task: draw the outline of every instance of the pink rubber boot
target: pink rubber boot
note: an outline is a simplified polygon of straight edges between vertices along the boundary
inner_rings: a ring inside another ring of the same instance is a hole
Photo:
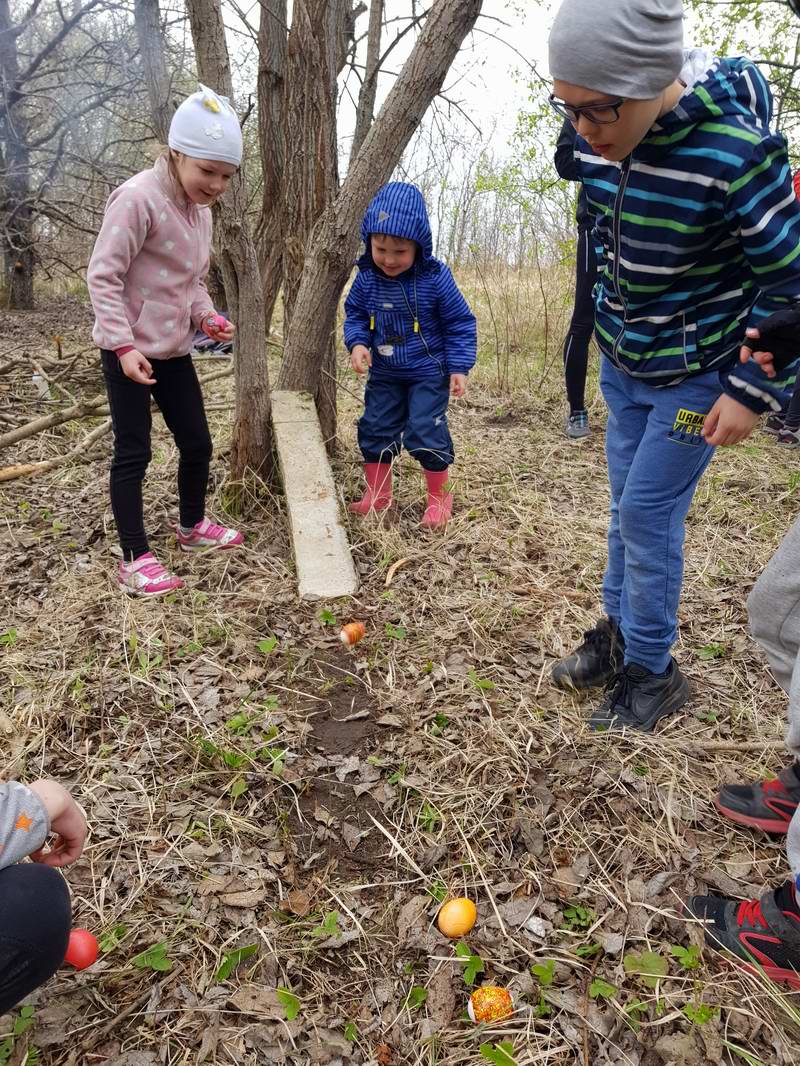
[[[446,489],[449,476],[449,469],[439,472],[424,470],[427,483],[428,496],[426,509],[421,524],[422,528],[444,528],[452,515],[453,496]]]
[[[365,516],[371,512],[378,512],[388,509],[392,502],[392,467],[390,463],[364,463],[364,470],[367,483],[367,488],[362,498],[349,504],[348,510],[352,513]]]

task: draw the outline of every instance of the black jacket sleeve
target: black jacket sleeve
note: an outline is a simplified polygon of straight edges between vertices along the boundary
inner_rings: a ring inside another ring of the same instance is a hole
[[[576,132],[571,122],[565,119],[557,141],[554,159],[556,170],[562,179],[574,181],[580,181],[579,169],[575,157]]]

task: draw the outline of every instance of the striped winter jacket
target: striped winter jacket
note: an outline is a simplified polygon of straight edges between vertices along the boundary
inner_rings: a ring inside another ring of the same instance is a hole
[[[349,351],[358,343],[372,349],[372,375],[406,381],[457,373],[466,374],[475,365],[477,350],[477,330],[475,318],[456,284],[448,267],[432,255],[432,235],[424,200],[419,190],[411,184],[395,182],[384,186],[376,195],[365,214],[361,235],[367,249],[358,262],[359,269],[345,302],[344,340]],[[414,266],[396,278],[390,278],[377,268],[371,258],[370,236],[374,232],[416,241],[419,248]]]
[[[780,381],[770,381],[754,361],[742,366],[737,359],[746,327],[800,298],[800,206],[794,193],[784,137],[769,130],[773,102],[761,72],[747,58],[720,59],[696,49],[688,54],[682,77],[689,87],[673,111],[662,117],[628,159],[620,163],[603,161],[580,137],[575,147],[580,173],[597,220],[596,236],[603,249],[602,271],[596,293],[596,335],[602,351],[621,370],[656,386],[672,385],[690,375],[719,370],[724,391],[753,410],[779,409],[781,395],[794,377],[793,369]]]

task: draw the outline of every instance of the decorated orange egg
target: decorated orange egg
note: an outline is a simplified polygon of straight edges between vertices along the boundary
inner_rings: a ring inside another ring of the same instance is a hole
[[[509,992],[503,988],[491,986],[486,986],[477,989],[470,997],[469,1003],[467,1008],[470,1019],[477,1024],[484,1024],[501,1021],[513,1015],[513,1001]]]
[[[440,910],[437,919],[438,928],[446,936],[453,939],[465,936],[473,927],[477,919],[477,909],[474,902],[466,898],[456,898],[445,903]]]
[[[339,636],[341,642],[346,645],[351,646],[356,644],[365,636],[366,630],[364,623],[360,622],[352,622],[345,625],[341,630]]]

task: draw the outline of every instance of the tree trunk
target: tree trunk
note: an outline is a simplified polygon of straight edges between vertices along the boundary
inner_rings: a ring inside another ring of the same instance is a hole
[[[15,26],[11,14],[9,0],[0,0],[0,90],[3,94],[0,109],[0,134],[5,147],[0,172],[0,182],[4,195],[1,243],[3,252],[5,283],[9,308],[19,310],[29,310],[34,308],[34,241],[31,205],[31,177],[29,139],[30,130],[24,95],[19,91],[18,84],[20,71]]]
[[[282,199],[281,194],[284,168],[283,117],[284,76],[287,50],[287,0],[261,0],[261,7],[258,42],[259,61],[258,84],[259,140],[263,184],[261,213],[256,227],[256,242],[263,289],[265,329],[269,331],[282,279],[283,232]]]
[[[171,82],[165,59],[159,0],[134,0],[134,15],[137,36],[153,122],[154,135],[162,145],[167,145],[168,133],[174,109],[171,100]]]
[[[227,192],[215,209],[221,246],[219,258],[222,267],[231,318],[238,324],[235,355],[236,408],[231,460],[231,478],[241,486],[250,472],[270,481],[274,474],[274,453],[262,289],[256,252],[246,218],[247,198],[245,175],[242,166],[232,179]],[[219,92],[233,99],[230,64],[219,0],[189,0],[188,9],[200,80]]]
[[[284,105],[284,172],[282,212],[284,229],[283,276],[284,336],[289,328],[294,314],[296,297],[305,265],[308,239],[315,222],[332,201],[338,187],[336,127],[336,79],[338,67],[343,6],[351,7],[347,0],[295,0],[288,45]],[[305,375],[303,387],[314,395],[324,438],[331,442],[336,430],[335,346],[330,334],[315,352],[313,373]]]
[[[439,92],[450,67],[468,33],[472,30],[482,8],[482,0],[436,0],[428,15],[421,34],[350,169],[340,191],[317,222],[309,240],[293,314],[285,338],[285,349],[279,387],[313,392],[320,358],[331,341],[340,293],[352,269],[362,218],[372,197],[389,178],[435,95]]]
[[[384,5],[383,0],[371,0],[365,73],[360,89],[358,102],[356,124],[349,160],[351,166],[356,157],[373,121],[376,96],[377,92]]]

